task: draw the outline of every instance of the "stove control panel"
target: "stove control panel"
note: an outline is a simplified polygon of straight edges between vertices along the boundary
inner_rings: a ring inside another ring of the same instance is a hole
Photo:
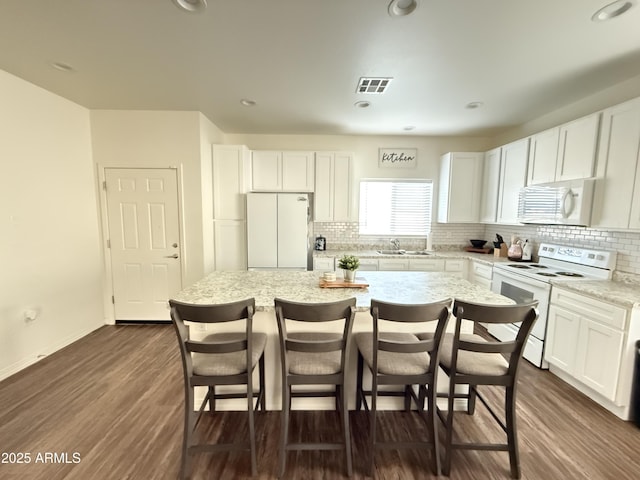
[[[571,262],[579,265],[590,266],[609,270],[613,270],[616,264],[617,256],[616,252],[600,250],[594,250],[578,247],[541,243],[538,252],[538,256],[555,260]]]

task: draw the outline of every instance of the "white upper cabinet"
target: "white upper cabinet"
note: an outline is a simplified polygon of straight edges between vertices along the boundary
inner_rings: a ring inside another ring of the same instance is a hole
[[[519,190],[524,187],[526,182],[529,144],[529,138],[525,138],[508,144],[503,146],[501,150],[500,175],[498,199],[497,219],[497,223],[506,224],[514,224],[518,223],[517,215],[518,211]]]
[[[440,171],[438,219],[439,223],[478,223],[480,205],[484,154],[476,152],[454,152],[445,154],[441,158]]]
[[[593,177],[594,171],[600,122],[600,113],[598,112],[531,136],[527,184],[529,185],[559,181],[570,180]]]
[[[598,160],[591,226],[600,228],[640,229],[640,163],[639,159],[640,143],[640,98],[603,110],[601,136],[599,144]]]
[[[212,166],[213,186],[213,217],[217,220],[243,220],[245,216],[245,194],[247,190],[246,172],[249,165],[250,152],[246,146],[236,145],[213,145],[213,162]]]
[[[314,157],[313,152],[301,151],[251,151],[251,191],[313,192],[314,184]]]
[[[531,136],[531,141],[529,157],[528,177],[527,184],[529,185],[552,182],[555,180],[558,148],[560,133],[560,127],[556,127]]]
[[[352,221],[353,213],[351,198],[352,188],[352,168],[353,154],[342,152],[315,152],[315,179],[314,202],[314,220],[318,222],[345,221]]]
[[[479,217],[480,222],[485,223],[495,223],[497,218],[497,213],[500,173],[501,148],[499,147],[485,153],[484,160],[482,180],[482,188]]]
[[[557,164],[556,165],[555,180],[560,181],[593,177],[597,150],[600,121],[600,111],[560,126],[560,133]]]

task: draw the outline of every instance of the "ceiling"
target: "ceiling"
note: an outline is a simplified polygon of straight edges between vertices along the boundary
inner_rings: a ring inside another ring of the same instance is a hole
[[[208,0],[208,8],[200,14],[182,12],[171,0],[1,0],[0,5],[0,68],[91,109],[164,110],[200,111],[225,133],[284,134],[330,134],[491,135],[532,119],[640,74],[640,4],[622,16],[599,24],[590,20],[595,11],[612,0],[421,0],[413,15],[393,19],[387,12],[389,0]],[[362,76],[393,77],[386,93],[376,95],[356,93],[357,82]],[[71,66],[73,71],[62,71],[52,67],[54,61]],[[482,108],[466,109],[468,102],[484,102]],[[367,109],[354,106],[358,100],[371,102]],[[251,99],[256,106],[244,107],[239,100]]]

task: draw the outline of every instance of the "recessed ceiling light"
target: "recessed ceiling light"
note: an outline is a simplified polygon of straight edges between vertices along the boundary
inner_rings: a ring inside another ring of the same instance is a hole
[[[175,5],[181,9],[188,12],[193,13],[201,13],[206,9],[207,5],[206,0],[172,0]]]
[[[416,127],[411,125],[409,126],[407,126],[403,127],[403,130],[406,131],[411,131],[415,129]]]
[[[74,71],[73,67],[67,64],[60,62],[55,62],[51,64],[52,67],[60,71],[66,72],[70,72]]]
[[[476,102],[471,102],[466,105],[465,108],[468,109],[474,109],[481,108],[484,104],[483,102],[475,101]]]
[[[618,0],[605,6],[595,12],[591,18],[592,21],[597,22],[601,22],[606,21],[619,16],[626,12],[635,5],[636,0]]]
[[[409,15],[414,12],[418,5],[418,0],[392,0],[388,7],[388,12],[390,16],[394,18],[401,17]]]
[[[251,107],[256,105],[256,102],[252,100],[248,99],[241,99],[240,102],[243,106],[247,107]]]
[[[359,108],[367,108],[371,105],[370,102],[366,101],[358,101],[353,105]]]

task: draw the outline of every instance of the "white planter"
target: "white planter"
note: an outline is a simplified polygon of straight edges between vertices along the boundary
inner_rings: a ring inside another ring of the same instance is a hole
[[[348,270],[344,269],[343,272],[344,280],[347,282],[355,282],[356,270]]]

